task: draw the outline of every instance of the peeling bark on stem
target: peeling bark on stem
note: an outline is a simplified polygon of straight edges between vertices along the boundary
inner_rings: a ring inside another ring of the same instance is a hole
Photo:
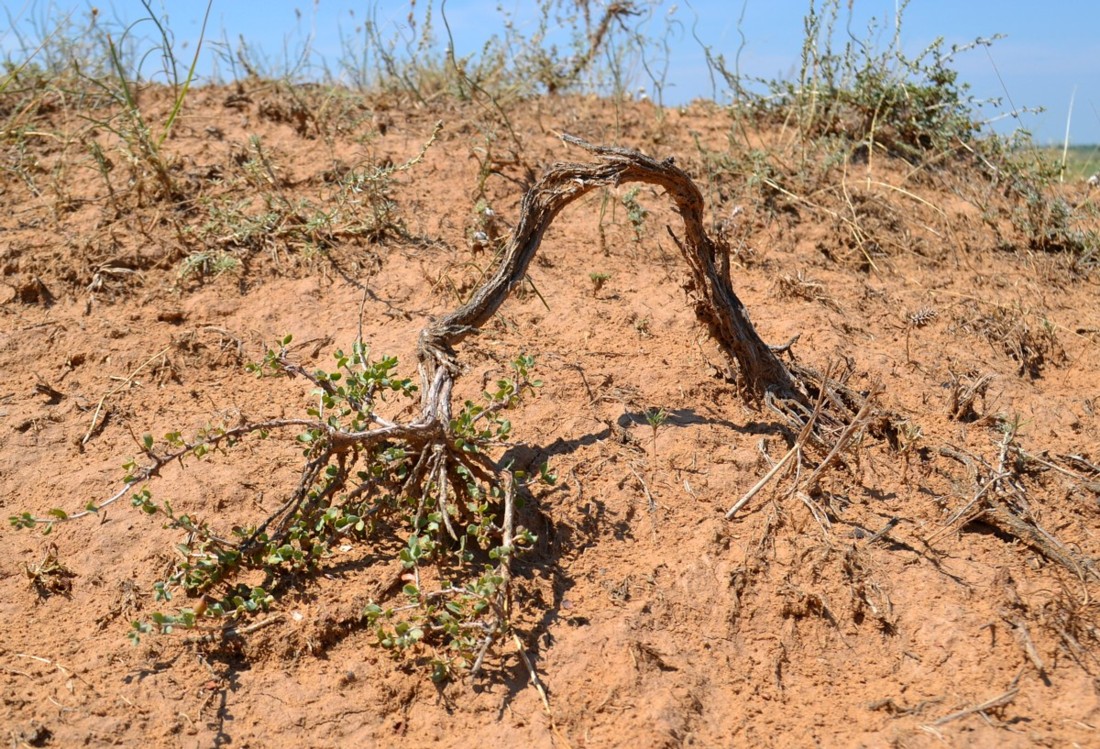
[[[729,274],[728,248],[708,236],[704,228],[704,199],[686,172],[676,167],[672,158],[658,161],[633,150],[592,145],[567,134],[562,140],[600,156],[600,160],[589,164],[561,163],[554,165],[524,196],[517,225],[494,274],[464,305],[428,325],[420,334],[418,352],[423,389],[422,422],[438,419],[445,424],[450,420],[449,385],[458,371],[454,347],[489,321],[524,277],[548,227],[565,207],[594,189],[637,181],[665,188],[684,224],[684,238],[676,241],[691,271],[696,313],[729,358],[736,361],[742,376],[742,394],[755,403],[769,395],[778,400],[791,400],[804,405],[810,402],[807,394],[768,345],[757,334],[744,307],[733,290]]]

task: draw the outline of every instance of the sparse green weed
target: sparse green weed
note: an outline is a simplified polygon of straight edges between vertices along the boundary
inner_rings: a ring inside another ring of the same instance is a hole
[[[467,400],[450,425],[450,448],[467,460],[444,463],[441,452],[424,443],[415,426],[401,428],[380,415],[379,408],[389,398],[404,403],[417,395],[418,387],[398,374],[396,357],[371,358],[360,341],[347,353],[337,350],[333,367],[309,372],[288,358],[289,335],[247,369],[258,377],[301,376],[313,384],[315,402],[302,418],[206,427],[189,438],[175,430],[158,439],[147,433],[141,440],[144,456],[126,461],[121,491],[76,513],[54,508],[42,519],[25,512],[10,519],[15,528],[43,527],[48,534],[57,523],[95,515],[127,496],[137,511],[157,518],[186,536],[177,547],[181,557],[166,578],[154,584],[155,598],[169,610],[133,623],[132,638],[184,629],[240,626],[241,620],[276,607],[289,579],[321,574],[340,545],[401,546],[400,601],[387,600],[386,594],[363,608],[364,622],[377,634],[379,645],[429,665],[434,679],[446,679],[480,665],[488,646],[511,627],[510,563],[536,539],[513,518],[518,493],[537,480],[551,485],[556,479],[545,464],[537,475],[498,469],[486,453],[509,438],[512,426],[504,413],[543,384],[532,376],[533,358],[522,354],[511,363],[511,371],[478,401]],[[269,439],[291,430],[305,462],[298,486],[280,508],[257,524],[220,530],[217,523],[175,510],[171,500],[155,498],[149,482],[165,465],[227,456],[248,439]],[[364,441],[359,436],[373,429],[381,436]]]
[[[640,191],[640,187],[636,186],[629,189],[621,198],[623,204],[627,211],[627,217],[632,227],[636,241],[641,241],[644,235],[644,223],[646,218],[649,214],[648,210],[641,205],[637,198]]]
[[[651,429],[651,435],[652,455],[655,465],[657,456],[657,438],[660,428],[667,422],[668,416],[667,410],[663,408],[648,408],[644,414],[646,421]]]
[[[213,251],[200,251],[189,254],[181,263],[179,273],[180,279],[188,279],[193,278],[203,283],[207,278],[216,278],[224,273],[236,271],[240,268],[240,260],[224,251],[217,250]]]
[[[592,284],[594,295],[599,293],[603,288],[606,283],[611,277],[611,275],[607,273],[597,272],[590,272],[589,277]]]

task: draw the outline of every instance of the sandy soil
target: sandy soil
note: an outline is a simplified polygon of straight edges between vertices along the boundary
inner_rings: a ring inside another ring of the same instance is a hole
[[[744,135],[726,113],[703,105],[660,113],[650,104],[555,98],[514,106],[511,120],[523,150],[479,106],[422,106],[257,83],[194,91],[164,151],[178,194],[169,197],[145,165],[130,161],[111,130],[87,124],[112,113],[46,100],[36,112],[4,113],[24,128],[4,145],[0,225],[0,503],[4,516],[78,508],[114,494],[143,433],[192,432],[209,423],[300,415],[310,400],[307,383],[253,377],[242,368],[278,337],[292,332],[299,361],[314,365],[362,333],[375,352],[395,354],[414,376],[416,335],[430,317],[451,310],[482,278],[494,255],[474,233],[506,237],[528,180],[554,161],[589,158],[559,141],[558,132],[672,157],[698,181],[733,252],[734,284],[764,339],[777,345],[799,335],[792,356],[875,396],[876,415],[810,498],[796,495],[790,474],[771,482],[730,521],[723,515],[790,448],[791,438],[770,413],[745,404],[684,291],[685,267],[664,226],[680,229],[665,197],[646,187],[632,196],[648,213],[635,228],[621,188],[570,205],[549,230],[529,277],[490,325],[459,352],[469,393],[521,351],[535,355],[544,388],[516,411],[510,457],[529,466],[547,461],[561,479],[523,512],[539,542],[519,564],[517,640],[493,655],[480,679],[436,687],[422,670],[379,649],[358,614],[376,592],[387,562],[352,544],[282,597],[274,623],[224,645],[189,641],[185,632],[128,642],[131,623],[155,610],[151,584],[164,576],[181,536],[120,502],[94,520],[60,524],[51,533],[6,529],[0,547],[0,733],[11,746],[482,746],[494,742],[540,747],[669,746],[1100,746],[1099,587],[1087,560],[1100,556],[1100,318],[1096,266],[1065,254],[1032,251],[1010,219],[1019,207],[966,167],[916,167],[883,154],[815,168],[820,181],[799,183],[794,132],[766,123]],[[272,440],[199,464],[166,469],[155,491],[224,528],[262,518],[296,482],[300,450]],[[443,127],[421,162],[394,174],[382,220],[365,231],[375,213],[334,186],[349,169],[408,162],[428,143],[437,120]],[[763,144],[787,154],[777,191],[750,179],[753,149]],[[283,205],[336,209],[331,226],[305,229],[288,224]],[[163,121],[168,96],[153,89],[141,101],[151,121]],[[549,698],[547,711],[514,645],[527,653]],[[990,507],[1008,507],[1028,525],[1016,534]],[[1084,206],[1098,194],[1069,184],[1064,199]],[[670,414],[655,432],[643,416],[652,407]],[[1067,554],[1052,559],[1041,532],[1042,528]]]

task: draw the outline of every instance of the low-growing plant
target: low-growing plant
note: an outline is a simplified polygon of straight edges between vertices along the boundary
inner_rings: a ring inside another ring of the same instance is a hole
[[[221,273],[228,269],[226,255],[237,257],[252,252],[268,252],[276,257],[279,249],[297,253],[306,258],[321,254],[350,240],[380,243],[390,239],[411,240],[401,208],[392,194],[396,176],[419,164],[440,133],[442,125],[437,122],[432,132],[416,154],[403,163],[379,165],[366,163],[325,171],[325,185],[317,197],[295,197],[284,191],[277,159],[257,136],[251,137],[247,148],[239,149],[234,159],[238,167],[227,179],[229,189],[226,195],[201,199],[207,217],[199,225],[184,227],[186,242],[202,245],[190,257],[207,262],[199,270],[210,271],[208,260],[220,251],[222,260]],[[184,270],[193,274],[196,269],[186,259]],[[242,192],[253,195],[237,197]]]
[[[1086,228],[1081,211],[1070,204],[1066,198],[1053,192],[1050,179],[1024,181],[1017,183],[1020,203],[1011,211],[1011,219],[1014,226],[1027,240],[1030,249],[1048,252],[1064,252],[1088,262],[1094,258],[1100,248],[1100,234],[1094,229]]]
[[[399,602],[383,596],[364,607],[363,621],[376,633],[380,646],[430,664],[433,678],[444,679],[480,665],[490,645],[509,630],[511,618],[510,565],[534,540],[534,535],[516,522],[516,509],[527,484],[556,480],[545,464],[536,475],[497,465],[488,453],[509,439],[512,425],[504,413],[543,384],[532,376],[533,358],[522,354],[511,363],[511,372],[477,400],[467,400],[442,435],[434,425],[394,423],[380,414],[382,405],[392,398],[394,409],[418,396],[418,385],[398,374],[396,357],[372,358],[361,340],[347,353],[337,350],[333,367],[308,371],[288,357],[289,335],[246,368],[258,377],[300,376],[312,384],[315,401],[302,418],[277,419],[234,426],[209,426],[188,437],[175,430],[158,439],[147,433],[141,440],[143,455],[126,462],[120,491],[75,513],[56,507],[40,518],[25,512],[10,519],[15,528],[43,527],[47,534],[59,523],[95,515],[127,496],[135,509],[186,535],[177,546],[181,558],[165,578],[154,584],[155,599],[166,608],[132,624],[132,638],[184,629],[241,626],[243,619],[278,607],[288,578],[322,572],[340,543],[400,549]],[[223,529],[218,520],[178,511],[171,500],[154,495],[150,482],[169,463],[209,460],[230,453],[250,439],[272,439],[292,431],[305,463],[297,486],[276,511],[254,524]]]
[[[610,274],[601,272],[591,272],[589,276],[593,289],[593,294],[597,294],[604,286],[611,276]]]
[[[224,251],[216,250],[214,251],[200,251],[189,254],[181,263],[178,275],[182,279],[193,278],[201,282],[209,278],[216,278],[224,273],[237,270],[241,264],[239,259]]]
[[[657,438],[660,428],[667,422],[668,416],[667,410],[663,408],[648,408],[644,414],[646,421],[651,429],[651,434],[652,456],[655,464],[657,455]]]
[[[627,211],[627,217],[632,227],[636,241],[641,241],[644,235],[644,222],[649,213],[648,210],[636,199],[640,191],[640,186],[635,186],[627,191],[620,200]]]

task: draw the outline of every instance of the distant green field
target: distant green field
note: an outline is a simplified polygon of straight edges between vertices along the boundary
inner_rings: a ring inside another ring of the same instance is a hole
[[[1065,168],[1064,177],[1066,181],[1085,179],[1100,172],[1100,143],[1090,145],[1082,145],[1070,146],[1065,154]],[[1056,146],[1037,147],[1036,151],[1043,159],[1061,163],[1063,158],[1063,148]]]

